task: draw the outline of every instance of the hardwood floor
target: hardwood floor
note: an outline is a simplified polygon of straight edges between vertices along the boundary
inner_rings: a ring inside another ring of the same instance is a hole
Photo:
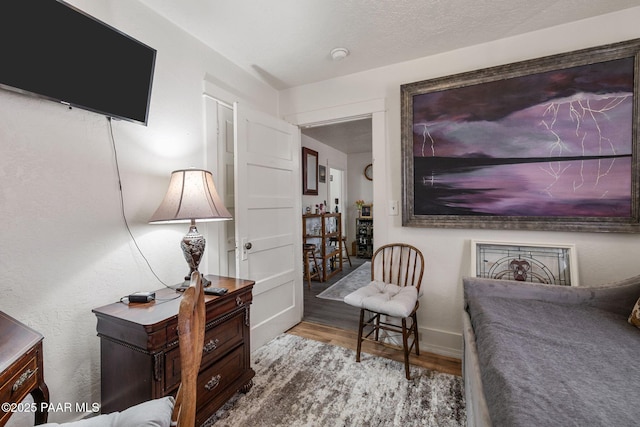
[[[309,289],[308,282],[304,279],[304,311],[303,320],[316,323],[357,331],[359,319],[359,309],[348,305],[343,302],[317,298],[316,296],[360,266],[368,260],[351,256],[352,267],[346,260],[343,263],[343,271],[337,274],[325,282],[321,282],[314,280],[311,281],[311,289]]]
[[[355,351],[357,342],[357,331],[343,329],[326,325],[303,321],[286,332],[290,334],[350,349]],[[413,354],[410,355],[410,363],[413,365],[453,375],[461,376],[461,361],[455,358],[447,357],[421,351],[420,357]],[[389,345],[390,344],[382,344],[367,340],[363,342],[362,351],[366,353],[395,360],[403,363],[403,355],[402,348]]]
[[[330,286],[360,266],[367,260],[351,256],[352,266],[345,260],[343,266],[343,271],[325,282],[312,281],[310,290],[305,279],[304,284],[304,316],[302,322],[290,329],[287,333],[355,350],[357,342],[357,333],[359,318],[359,309],[342,302],[317,298],[316,296]],[[454,375],[461,376],[461,360],[454,358],[442,356],[422,351],[420,356],[410,355],[410,364]],[[363,346],[363,352],[403,362],[402,348],[386,344],[364,341]]]

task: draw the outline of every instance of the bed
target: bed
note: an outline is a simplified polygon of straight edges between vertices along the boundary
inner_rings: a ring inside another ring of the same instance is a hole
[[[595,287],[561,286],[477,278],[464,278],[463,343],[463,370],[467,408],[467,422],[469,426],[481,426],[608,425],[624,426],[638,425],[640,418],[640,365],[637,361],[640,354],[640,330],[627,321],[640,295],[640,275],[623,281]]]

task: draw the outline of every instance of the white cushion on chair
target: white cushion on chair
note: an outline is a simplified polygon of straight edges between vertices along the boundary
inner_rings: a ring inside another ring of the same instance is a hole
[[[344,297],[344,302],[350,305],[368,310],[385,314],[396,317],[408,317],[414,309],[418,296],[416,288],[412,286],[401,287],[393,284],[388,284],[378,281],[372,281],[370,284],[360,288]]]

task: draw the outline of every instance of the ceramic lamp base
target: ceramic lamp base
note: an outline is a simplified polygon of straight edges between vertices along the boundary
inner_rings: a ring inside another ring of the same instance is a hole
[[[204,253],[206,241],[203,235],[198,232],[195,222],[195,220],[191,220],[190,228],[187,234],[182,238],[181,245],[184,257],[190,269],[189,274],[185,276],[185,281],[182,287],[186,285],[187,288],[190,284],[192,272],[198,271],[199,265]],[[205,278],[203,274],[202,276],[203,286],[210,286],[210,281]]]

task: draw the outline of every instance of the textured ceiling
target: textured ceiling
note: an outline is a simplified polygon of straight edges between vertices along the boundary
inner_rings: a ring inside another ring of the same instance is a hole
[[[292,87],[507,37],[640,5],[640,0],[365,0],[140,0],[147,6],[193,35],[233,62],[277,89]],[[334,47],[347,47],[352,55],[341,61],[331,61],[330,52]]]

